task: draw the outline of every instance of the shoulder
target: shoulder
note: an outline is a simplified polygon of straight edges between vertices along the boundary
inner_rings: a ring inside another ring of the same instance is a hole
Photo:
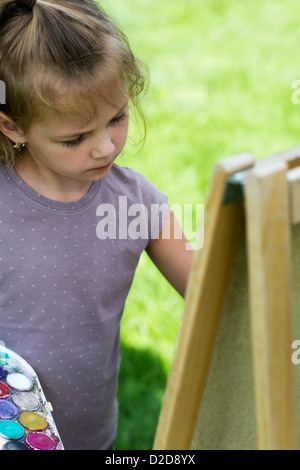
[[[118,164],[113,164],[113,165],[109,174],[113,179],[116,179],[121,181],[127,184],[142,183],[148,183],[153,184],[146,177],[139,172],[130,167],[117,165]]]
[[[8,177],[8,171],[9,171],[8,167],[7,167],[2,164],[0,164],[0,177],[3,179],[7,179]]]
[[[142,201],[146,203],[148,201],[162,203],[167,202],[167,196],[154,184],[146,177],[139,172],[129,167],[121,166],[114,164],[106,178],[106,184],[113,187],[114,191],[120,195],[125,195],[129,198]]]
[[[13,184],[12,185],[13,180],[13,176],[12,174],[13,172],[10,167],[4,166],[0,164],[0,180],[1,184],[0,185],[0,189],[1,193],[5,192],[7,191],[7,187],[9,187],[10,191],[13,191],[18,188]]]
[[[168,208],[168,197],[147,178],[143,175],[132,168],[119,166],[114,164],[107,176],[105,178],[105,182],[101,196],[107,202],[111,202],[118,210],[118,214],[120,215],[127,211],[129,216],[134,216],[139,213],[144,218],[144,222],[148,228],[149,240],[153,240],[157,238],[165,220]]]

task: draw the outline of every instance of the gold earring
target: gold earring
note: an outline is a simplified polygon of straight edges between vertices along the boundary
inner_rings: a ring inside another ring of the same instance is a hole
[[[25,143],[19,143],[18,139],[13,146],[13,148],[19,152],[20,152],[23,147],[25,147]]]

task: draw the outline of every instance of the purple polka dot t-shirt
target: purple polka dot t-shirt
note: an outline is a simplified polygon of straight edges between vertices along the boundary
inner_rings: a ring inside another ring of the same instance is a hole
[[[68,203],[53,201],[35,192],[22,181],[12,168],[0,168],[0,340],[4,341],[7,347],[22,356],[36,371],[48,401],[52,402],[54,419],[66,449],[106,449],[115,438],[118,411],[116,395],[120,357],[119,336],[121,318],[125,302],[141,253],[153,239],[157,238],[165,216],[167,205],[167,197],[144,177],[130,168],[114,165],[104,179],[93,183],[88,193],[80,200]]]

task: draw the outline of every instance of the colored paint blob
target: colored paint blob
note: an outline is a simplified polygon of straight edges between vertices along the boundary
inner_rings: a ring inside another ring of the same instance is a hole
[[[5,371],[3,367],[1,365],[0,368],[0,378],[4,377],[5,373]]]
[[[17,441],[7,441],[4,445],[2,449],[3,450],[30,450],[24,443]]]
[[[0,421],[0,435],[5,438],[10,439],[15,439],[17,440],[22,438],[24,434],[24,430],[22,426],[18,423],[16,421],[8,420],[2,420],[4,421]]]
[[[0,383],[0,399],[5,399],[9,397],[10,395],[10,390],[8,386],[5,383],[1,382]]]
[[[19,417],[19,421],[22,425],[24,427],[29,430],[33,431],[44,430],[47,426],[47,422],[44,417],[37,413],[24,411],[26,412],[21,413]]]
[[[20,410],[25,411],[34,411],[38,409],[39,407],[39,400],[35,394],[28,392],[16,392],[12,397],[13,402]]]
[[[26,391],[30,390],[33,386],[33,381],[27,376],[21,373],[11,373],[7,375],[6,381],[8,385],[16,390],[21,391]]]
[[[38,450],[54,450],[56,445],[54,439],[51,438],[51,437],[44,433],[38,433],[34,432],[27,435],[26,440],[27,444],[33,449]]]
[[[13,419],[18,414],[18,410],[16,406],[12,403],[10,401],[4,400],[0,400],[0,419]]]

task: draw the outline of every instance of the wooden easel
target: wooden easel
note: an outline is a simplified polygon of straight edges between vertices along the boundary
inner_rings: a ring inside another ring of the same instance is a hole
[[[245,226],[249,277],[249,289],[257,433],[257,449],[297,449],[297,423],[295,366],[291,360],[291,344],[294,339],[292,320],[292,295],[290,231],[291,225],[300,222],[300,146],[255,162],[252,155],[246,153],[220,161],[215,167],[205,210],[204,229],[204,247],[196,253],[188,284],[184,314],[158,425],[154,445],[155,450],[183,450],[190,449],[199,410],[206,382],[221,314],[232,266],[241,234],[242,227]]]

